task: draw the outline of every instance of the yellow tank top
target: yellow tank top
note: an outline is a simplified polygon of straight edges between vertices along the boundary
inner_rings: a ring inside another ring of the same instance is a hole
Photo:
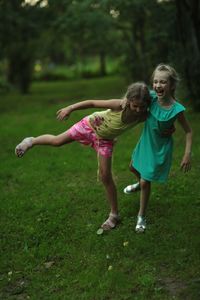
[[[137,116],[133,117],[132,118],[131,122],[125,124],[122,120],[122,112],[124,111],[114,111],[110,109],[107,109],[109,110],[99,112],[95,112],[87,117],[91,126],[99,137],[105,139],[113,139],[117,137],[117,136],[121,134],[128,129],[135,126],[141,121]]]

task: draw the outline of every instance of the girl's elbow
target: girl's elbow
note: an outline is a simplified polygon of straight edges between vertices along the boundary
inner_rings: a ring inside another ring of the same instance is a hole
[[[193,137],[193,133],[191,129],[190,131],[186,132],[186,138],[191,140],[192,142]]]
[[[189,130],[185,132],[186,136],[191,137],[192,137],[193,134],[191,130]]]
[[[191,127],[189,126],[188,126],[185,131],[185,133],[192,136],[193,132]]]
[[[96,101],[91,100],[87,100],[88,109],[89,108],[95,108],[96,107],[95,102]]]

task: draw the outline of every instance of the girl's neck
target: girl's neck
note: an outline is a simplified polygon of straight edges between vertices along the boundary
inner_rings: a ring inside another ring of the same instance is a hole
[[[171,95],[170,97],[166,97],[160,98],[158,96],[158,102],[161,106],[166,107],[170,107],[172,104],[173,106],[173,104],[175,100]]]

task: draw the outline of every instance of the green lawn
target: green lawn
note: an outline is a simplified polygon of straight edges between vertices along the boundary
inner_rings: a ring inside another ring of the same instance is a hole
[[[141,125],[120,137],[114,153],[114,174],[118,188],[120,209],[122,220],[121,225],[111,232],[98,236],[96,231],[107,216],[108,210],[103,189],[96,176],[97,166],[96,155],[94,151],[76,143],[60,148],[40,147],[32,149],[21,159],[15,158],[14,149],[24,136],[34,136],[44,133],[58,134],[93,110],[75,112],[67,122],[59,123],[55,117],[55,112],[60,108],[78,100],[122,97],[126,89],[126,82],[121,78],[110,78],[85,81],[38,83],[33,84],[30,96],[22,96],[13,92],[7,95],[1,95],[0,109],[1,141],[1,166],[0,170],[1,190],[0,221],[1,228],[0,263],[0,299],[20,299],[84,300],[181,299],[195,300],[200,299],[199,249],[199,215],[200,199],[199,186],[200,152],[199,115],[188,109],[188,117],[195,133],[195,141],[193,151],[193,168],[189,174],[180,173],[179,166],[184,149],[184,135],[178,125],[174,135],[175,141],[174,161],[168,183],[164,185],[153,184],[152,195],[148,211],[148,231],[144,234],[135,234],[134,229],[139,203],[139,194],[127,197],[122,191],[124,186],[132,182],[133,178],[128,169],[131,152],[139,137],[141,130]]]

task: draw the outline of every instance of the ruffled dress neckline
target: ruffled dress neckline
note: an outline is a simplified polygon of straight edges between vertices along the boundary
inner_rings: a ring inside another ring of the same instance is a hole
[[[173,118],[179,113],[182,111],[186,110],[185,109],[183,105],[176,101],[170,106],[172,107],[166,108],[162,107],[158,102],[158,100],[157,95],[155,91],[150,91],[151,98],[152,100],[150,108],[150,113],[159,121],[167,121]]]

